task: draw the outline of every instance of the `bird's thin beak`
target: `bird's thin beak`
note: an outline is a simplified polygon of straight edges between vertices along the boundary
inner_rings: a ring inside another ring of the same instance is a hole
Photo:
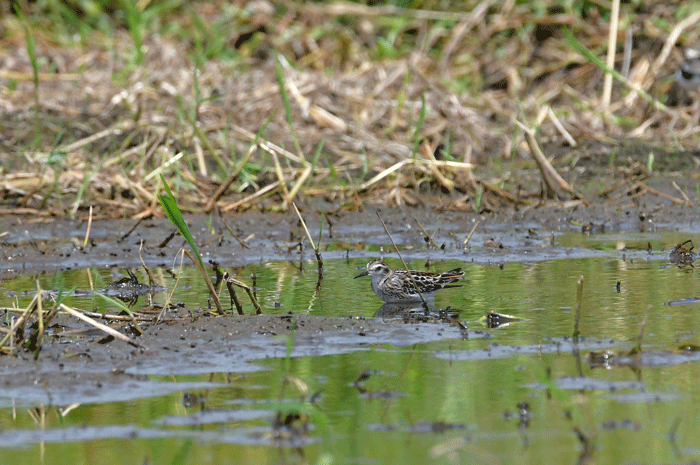
[[[368,275],[368,271],[366,270],[364,270],[364,271],[355,276],[353,279],[355,279],[359,277],[366,276]]]

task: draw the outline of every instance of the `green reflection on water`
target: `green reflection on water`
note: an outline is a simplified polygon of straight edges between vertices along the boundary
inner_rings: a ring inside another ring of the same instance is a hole
[[[463,309],[460,318],[471,330],[486,330],[477,320],[488,311],[508,313],[525,319],[505,328],[490,331],[490,339],[445,340],[411,347],[374,346],[346,355],[294,358],[288,366],[280,359],[259,361],[268,371],[243,374],[190,377],[152,378],[156,380],[228,382],[225,387],[193,393],[206,397],[206,409],[268,409],[264,403],[278,401],[284,375],[291,374],[308,384],[310,393],[323,392],[316,406],[325,420],[308,433],[318,441],[294,450],[259,441],[272,431],[269,417],[194,426],[164,426],[156,421],[165,417],[191,415],[200,409],[183,406],[183,393],[125,402],[78,406],[62,419],[54,407],[47,407],[44,417],[33,407],[5,408],[0,415],[0,435],[87,426],[131,425],[176,436],[151,439],[113,438],[73,441],[70,436],[55,442],[35,443],[25,437],[21,446],[0,449],[0,462],[61,464],[134,463],[316,463],[319,457],[331,456],[335,463],[451,463],[446,456],[432,457],[440,447],[456,446],[457,463],[491,462],[490,457],[502,463],[576,463],[582,448],[572,430],[576,425],[593,439],[595,463],[668,463],[695,459],[700,443],[699,364],[603,370],[589,368],[581,353],[515,353],[507,358],[466,360],[434,357],[435,351],[458,353],[489,348],[493,344],[512,346],[547,344],[549,338],[571,335],[577,278],[584,276],[582,335],[602,340],[616,339],[616,347],[632,347],[648,305],[653,307],[644,338],[645,350],[674,350],[681,341],[699,344],[698,304],[665,307],[664,302],[697,296],[696,274],[670,265],[664,260],[597,258],[520,264],[509,263],[502,267],[436,261],[434,271],[464,266],[468,278],[461,289],[447,290],[436,295],[436,305]],[[250,274],[257,273],[258,296],[266,312],[308,311],[318,315],[371,317],[382,303],[370,290],[369,280],[352,279],[367,259],[327,261],[321,291],[315,292],[318,279],[314,261],[305,262],[303,272],[298,262],[276,262],[237,270],[237,277],[251,284]],[[565,390],[563,402],[549,397],[544,389],[532,387],[540,374],[550,368],[553,378],[576,377],[580,365],[584,376],[605,381],[636,381],[644,387],[593,391]],[[191,306],[206,305],[206,292],[195,271],[187,269],[173,298]],[[5,301],[12,301],[7,292],[34,288],[34,277],[1,283]],[[617,396],[641,392],[673,395],[665,401],[632,402]],[[67,287],[90,288],[85,270],[63,274]],[[507,420],[505,412],[516,413],[520,402],[529,402],[530,426],[519,428],[517,415]],[[415,429],[422,422],[443,422],[461,429],[419,432]],[[378,371],[360,385],[374,396],[361,393],[353,383],[366,370]],[[675,421],[681,419],[676,435],[680,457],[667,437]],[[75,298],[69,304],[84,309],[92,300]],[[42,288],[50,288],[53,277],[39,277]],[[20,306],[28,304],[31,294],[15,299]],[[574,411],[575,423],[565,418],[564,411]],[[107,271],[100,272],[107,283],[115,278]]]

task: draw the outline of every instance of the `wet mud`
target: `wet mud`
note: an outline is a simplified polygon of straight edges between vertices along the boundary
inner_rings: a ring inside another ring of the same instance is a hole
[[[255,361],[286,356],[287,342],[295,323],[292,357],[338,354],[367,349],[369,345],[384,344],[400,346],[450,339],[490,337],[487,331],[466,330],[450,318],[395,318],[407,312],[383,306],[373,319],[322,317],[300,314],[227,316],[215,317],[202,310],[189,311],[189,317],[144,326],[136,347],[93,330],[78,337],[63,337],[60,332],[87,328],[81,321],[62,315],[52,322],[61,330],[46,338],[36,361],[33,353],[18,349],[15,356],[4,356],[0,375],[3,397],[31,403],[41,402],[58,405],[112,401],[160,395],[189,387],[176,383],[148,379],[152,376],[177,374],[194,375],[216,372],[248,372],[262,369]],[[497,215],[484,215],[426,210],[403,211],[378,208],[405,259],[457,260],[485,264],[521,263],[555,259],[594,257],[612,252],[554,245],[556,236],[568,232],[587,233],[585,225],[594,225],[608,232],[676,231],[681,235],[693,230],[697,220],[693,209],[666,205],[619,211],[594,206],[585,210],[546,207]],[[0,279],[93,267],[138,268],[142,260],[148,267],[177,265],[176,256],[184,241],[166,219],[93,221],[87,247],[83,247],[88,222],[59,220],[37,222],[31,218],[5,217],[2,223]],[[315,259],[312,249],[299,246],[305,235],[295,214],[251,211],[226,218],[227,228],[221,218],[192,215],[186,217],[205,261],[214,260],[224,269],[269,261]],[[324,259],[379,256],[378,248],[389,243],[374,210],[322,216],[310,208],[303,213],[308,225],[323,223],[321,247]],[[570,341],[556,341],[535,347],[495,347],[481,351],[436,353],[436,357],[460,359],[506,357],[515,354],[548,351],[597,350],[617,345],[613,342],[588,341],[573,348]],[[435,247],[428,247],[417,221],[434,234]],[[647,255],[647,251],[624,251],[630,257]],[[465,246],[465,240],[476,226],[475,231]]]
[[[457,260],[483,264],[514,262],[522,263],[563,258],[586,258],[600,255],[594,250],[553,247],[556,236],[565,232],[595,233],[672,231],[689,234],[697,229],[697,215],[694,209],[681,206],[666,206],[662,204],[623,210],[598,207],[575,209],[552,207],[534,208],[502,214],[483,214],[375,208],[361,212],[318,215],[314,211],[302,213],[308,226],[324,223],[320,244],[325,259],[367,256],[376,257],[378,253],[365,253],[363,249],[374,246],[387,248],[390,243],[374,212],[380,212],[397,244],[402,247],[404,256],[413,259]],[[135,268],[141,266],[141,257],[147,266],[173,266],[178,252],[186,243],[167,219],[129,220],[95,220],[92,225],[87,246],[83,247],[88,221],[51,220],[5,216],[0,224],[0,279],[93,267]],[[185,218],[205,260],[215,260],[223,267],[242,267],[249,264],[283,260],[315,259],[298,218],[293,212],[283,213],[249,211],[224,218],[190,215]],[[418,221],[434,236],[435,247],[428,247]],[[311,231],[312,236],[318,236],[317,229]]]
[[[387,344],[399,347],[449,338],[456,339],[464,336],[457,324],[425,323],[405,324],[399,320],[321,317],[306,315],[283,314],[212,317],[200,317],[145,327],[136,347],[121,341],[108,339],[97,332],[82,338],[48,337],[37,360],[33,361],[33,353],[19,351],[16,357],[6,357],[0,372],[0,383],[4,396],[25,400],[30,403],[42,402],[49,404],[95,403],[153,396],[198,387],[180,383],[149,381],[148,376],[198,375],[216,372],[250,372],[262,369],[255,361],[270,358],[282,358],[286,356],[288,338],[294,327],[292,357],[340,354],[366,349],[370,345]],[[82,325],[66,315],[54,321],[54,326],[69,330]],[[476,331],[470,337],[486,337],[488,333]]]

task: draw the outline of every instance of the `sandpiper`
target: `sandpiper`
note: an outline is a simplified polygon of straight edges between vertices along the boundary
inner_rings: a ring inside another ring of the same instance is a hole
[[[407,271],[403,269],[391,270],[386,262],[376,258],[368,263],[366,270],[357,275],[353,279],[364,276],[370,276],[372,289],[379,298],[388,303],[421,302],[421,293],[425,299],[441,289],[460,286],[450,284],[462,277],[464,273],[460,267],[443,273],[433,273],[414,270]],[[420,291],[420,294],[416,291],[416,285]]]
[[[678,69],[676,73],[676,80],[680,87],[689,90],[696,90],[700,88],[700,49],[692,48],[686,48],[684,54],[684,61]]]

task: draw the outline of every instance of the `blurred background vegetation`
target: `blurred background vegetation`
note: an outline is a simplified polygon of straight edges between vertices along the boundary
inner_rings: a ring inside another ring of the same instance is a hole
[[[698,43],[699,2],[623,1],[615,30],[615,76],[609,98],[605,94],[605,64],[613,5],[611,1],[478,1],[310,2],[143,0],[21,0],[0,3],[0,181],[2,208],[43,215],[84,216],[90,205],[98,216],[158,216],[159,173],[170,179],[185,210],[229,212],[248,208],[287,209],[291,201],[321,201],[324,209],[358,209],[366,202],[418,205],[465,211],[497,211],[509,206],[540,204],[544,196],[554,201],[609,196],[613,187],[649,179],[658,171],[680,173],[688,183],[679,189],[697,191],[698,116],[693,93],[683,94],[674,84],[674,74],[683,59],[684,48]],[[537,150],[525,136],[528,127],[555,169],[574,188],[544,193],[542,164],[530,155]]]

